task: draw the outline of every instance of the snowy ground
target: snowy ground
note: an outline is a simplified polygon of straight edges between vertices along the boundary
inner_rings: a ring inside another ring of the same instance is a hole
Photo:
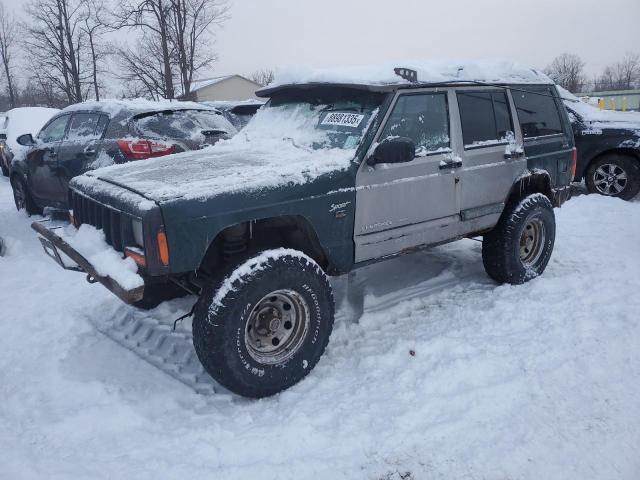
[[[640,477],[640,250],[640,204],[593,196],[575,198],[558,212],[558,235],[554,255],[544,276],[520,287],[494,285],[482,272],[479,242],[463,241],[375,266],[357,274],[356,282],[366,282],[365,314],[357,321],[341,312],[325,357],[304,382],[272,399],[250,401],[225,395],[201,396],[99,333],[92,324],[127,308],[101,286],[87,284],[81,274],[63,271],[43,254],[25,215],[15,213],[7,180],[0,176],[0,232],[8,241],[8,256],[0,259],[0,303],[3,321],[0,342],[0,479],[266,479],[270,478],[315,479],[636,479]],[[171,321],[188,306],[183,300],[159,307],[155,314]]]

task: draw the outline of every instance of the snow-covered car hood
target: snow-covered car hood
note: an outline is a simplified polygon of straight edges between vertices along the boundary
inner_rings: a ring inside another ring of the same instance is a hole
[[[238,144],[223,140],[214,146],[201,150],[112,166],[89,172],[72,180],[72,186],[84,190],[92,191],[108,189],[116,185],[142,195],[148,199],[159,202],[180,198],[204,200],[220,194],[244,191],[256,191],[288,184],[304,184],[322,175],[348,169],[356,150],[331,149],[311,150],[298,147],[286,140],[274,139],[271,146],[262,142],[254,148],[247,142],[238,148]]]

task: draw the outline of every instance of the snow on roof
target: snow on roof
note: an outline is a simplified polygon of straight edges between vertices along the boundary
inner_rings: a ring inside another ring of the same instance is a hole
[[[207,87],[228,79],[235,75],[228,75],[224,76],[206,78],[194,81],[191,84],[191,89],[190,87],[191,92]]]
[[[552,80],[540,71],[506,60],[480,61],[452,61],[408,61],[391,64],[326,68],[316,69],[304,66],[291,67],[276,71],[275,81],[266,88],[271,89],[278,86],[314,83],[330,83],[362,85],[400,85],[411,83],[395,74],[394,68],[401,67],[417,71],[418,83],[441,83],[461,81],[479,81],[493,83],[524,83],[553,84]]]
[[[154,101],[140,98],[126,100],[122,99],[108,99],[97,101],[87,101],[71,105],[62,110],[66,112],[82,110],[97,110],[114,115],[118,114],[121,110],[140,111],[156,111],[186,109],[198,109],[200,110],[213,109],[212,107],[208,107],[200,103],[174,100],[168,100]]]
[[[196,91],[201,89],[229,79],[234,77],[238,77],[253,83],[258,84],[252,80],[237,74],[221,76],[200,79],[192,82],[190,90],[192,92]]]
[[[581,100],[564,88],[557,86],[558,91],[564,102],[567,107],[575,112],[594,127],[623,128],[631,128],[635,130],[640,130],[640,113],[636,112],[625,112],[606,110],[602,110]]]

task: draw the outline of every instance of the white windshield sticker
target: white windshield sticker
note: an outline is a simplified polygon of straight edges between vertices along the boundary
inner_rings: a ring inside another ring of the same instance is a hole
[[[340,112],[329,112],[321,123],[322,125],[326,125],[345,126],[355,128],[359,126],[363,119],[365,115],[359,114]]]

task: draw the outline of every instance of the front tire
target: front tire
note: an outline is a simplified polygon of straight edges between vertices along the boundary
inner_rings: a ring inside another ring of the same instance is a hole
[[[11,184],[13,192],[14,200],[17,210],[25,209],[29,216],[36,215],[43,215],[43,209],[36,204],[26,184],[22,178],[17,175],[14,175],[11,180]]]
[[[4,160],[1,157],[0,160],[0,168],[3,176],[8,177],[9,177],[9,170],[5,164]]]
[[[518,202],[507,205],[496,227],[484,236],[482,248],[483,263],[487,273],[491,278],[500,283],[521,284],[538,276],[544,272],[552,253],[555,239],[555,217],[551,203],[545,195],[540,193],[536,193],[526,197]]]
[[[331,286],[326,275],[312,259],[295,250],[276,249],[266,251],[240,264],[222,283],[218,289],[215,284],[203,291],[195,310],[193,324],[193,343],[198,356],[205,369],[214,379],[234,393],[248,397],[259,398],[273,395],[292,386],[304,378],[314,367],[324,352],[331,333],[334,319],[334,301]]]
[[[634,159],[625,155],[615,154],[608,154],[594,161],[588,168],[586,178],[586,185],[589,192],[629,200],[635,197],[640,191],[640,164]]]

